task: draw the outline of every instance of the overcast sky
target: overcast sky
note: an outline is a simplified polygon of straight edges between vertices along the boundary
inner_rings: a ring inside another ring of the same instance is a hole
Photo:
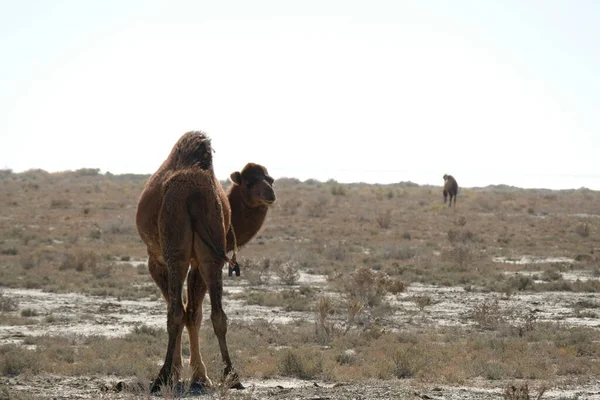
[[[56,171],[95,167],[113,173],[153,173],[186,130],[205,130],[213,139],[215,171],[221,180],[250,161],[264,164],[274,177],[387,183],[410,180],[417,183],[442,185],[442,174],[453,174],[462,186],[501,184],[529,187],[600,189],[600,1],[459,1],[242,0],[238,1],[62,1],[0,0],[0,167],[21,171],[34,168]]]

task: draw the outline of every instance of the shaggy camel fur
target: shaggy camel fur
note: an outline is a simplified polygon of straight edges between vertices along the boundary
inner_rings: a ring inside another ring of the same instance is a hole
[[[458,191],[458,186],[457,182],[453,176],[445,174],[443,177],[444,181],[443,193],[444,199],[444,205],[449,195],[449,208],[452,204],[452,200],[454,197],[454,206],[456,206],[456,198]]]
[[[232,187],[227,195],[213,172],[211,143],[207,135],[199,131],[192,131],[184,134],[174,146],[170,154],[160,167],[149,179],[139,199],[136,217],[137,228],[141,238],[147,247],[149,272],[161,291],[168,304],[167,322],[168,344],[164,363],[152,386],[152,392],[158,391],[161,385],[178,381],[182,365],[181,354],[181,341],[183,326],[187,328],[190,345],[190,365],[193,372],[192,384],[211,385],[200,352],[198,335],[202,317],[202,303],[207,290],[211,300],[211,319],[224,364],[224,376],[231,381],[234,388],[243,388],[233,368],[226,341],[227,318],[222,306],[222,266],[228,261],[227,252],[233,250],[236,240],[238,247],[246,244],[260,229],[265,219],[268,208],[276,199],[272,186],[273,180],[263,166],[252,163],[247,164],[242,171],[231,173]],[[187,299],[184,304],[182,296],[183,285],[187,275]]]

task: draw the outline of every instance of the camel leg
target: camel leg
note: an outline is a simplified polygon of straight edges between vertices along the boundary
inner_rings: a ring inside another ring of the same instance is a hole
[[[210,269],[208,272],[209,278],[204,280],[207,282],[211,303],[211,319],[213,326],[214,332],[218,340],[223,363],[225,364],[224,373],[224,379],[231,379],[233,383],[231,387],[237,389],[242,389],[244,388],[233,368],[228,349],[226,340],[227,326],[227,317],[222,306],[222,294],[223,290],[222,273],[222,261],[213,262],[208,264]]]
[[[211,386],[213,382],[207,377],[206,368],[201,356],[199,344],[199,331],[202,320],[202,305],[204,297],[207,291],[206,285],[202,279],[196,262],[192,262],[192,267],[188,276],[188,300],[186,310],[186,318],[185,323],[188,331],[190,346],[190,364],[192,371],[192,382],[195,382]]]
[[[168,273],[167,266],[163,263],[160,262],[158,258],[151,255],[149,255],[148,267],[151,276],[159,288],[167,304],[169,296],[168,293]],[[183,323],[177,338],[173,358],[173,381],[178,381],[182,370],[181,343],[181,337],[183,329]]]
[[[164,363],[157,377],[151,387],[151,392],[157,392],[161,385],[169,384],[173,382],[173,365],[179,336],[179,345],[183,325],[184,311],[183,305],[181,299],[183,284],[183,280],[189,264],[188,260],[181,260],[177,262],[168,262],[169,266],[168,271],[168,299],[167,322],[168,341],[167,350]]]

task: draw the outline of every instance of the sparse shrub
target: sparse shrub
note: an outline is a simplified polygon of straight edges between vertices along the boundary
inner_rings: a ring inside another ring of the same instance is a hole
[[[26,317],[33,317],[38,316],[38,312],[36,310],[28,308],[21,310],[21,316]]]
[[[426,295],[413,295],[413,300],[421,312],[424,311],[425,307],[429,306],[429,305],[433,304],[433,301],[430,296]]]
[[[244,258],[240,263],[243,275],[248,281],[252,285],[264,285],[269,283],[270,279],[270,259],[264,259],[261,261],[257,261],[252,259]]]
[[[100,239],[102,236],[102,232],[98,227],[94,227],[90,232],[90,238],[95,239]]]
[[[504,322],[504,317],[501,312],[499,304],[498,299],[492,300],[487,300],[477,305],[475,305],[471,312],[470,316],[482,329],[486,329],[491,330],[496,329],[500,324]]]
[[[352,297],[360,299],[365,304],[372,307],[381,304],[383,296],[387,291],[387,286],[390,280],[386,274],[367,268],[360,268],[352,274],[350,278],[344,278],[344,286],[347,293]]]
[[[164,329],[155,328],[144,324],[137,326],[135,326],[132,333],[136,335],[144,335],[154,337],[160,337],[163,333],[164,335]]]
[[[338,184],[331,187],[331,191],[332,195],[337,196],[345,196],[348,194],[348,190],[347,186]]]
[[[404,232],[402,236],[403,239],[406,240],[411,240],[411,236],[410,232]]]
[[[319,352],[311,350],[301,349],[287,349],[279,358],[279,371],[281,375],[295,377],[302,379],[313,379],[323,372],[322,356]]]
[[[475,239],[475,235],[469,230],[456,230],[450,229],[447,234],[448,239],[450,243],[462,243],[473,242]]]
[[[138,275],[145,275],[149,274],[149,271],[147,265],[144,263],[139,263],[138,265],[137,263],[136,270]]]
[[[86,270],[95,270],[97,266],[98,261],[98,257],[96,253],[90,251],[86,252],[66,253],[63,260],[59,266],[59,270],[66,270],[73,269],[79,272]]]
[[[321,343],[328,343],[332,339],[334,331],[334,325],[329,322],[329,315],[334,311],[333,303],[332,299],[327,296],[323,296],[318,299],[317,304],[316,327],[316,336]]]
[[[591,229],[590,223],[588,222],[585,222],[578,224],[575,229],[575,232],[582,237],[588,237],[590,233]]]
[[[443,254],[445,259],[450,261],[462,268],[471,262],[473,258],[473,252],[470,245],[463,243],[459,243],[446,250]]]
[[[455,224],[461,227],[465,226],[467,222],[466,218],[463,216],[461,216],[456,219]]]
[[[75,176],[86,176],[88,177],[95,176],[99,175],[99,171],[101,171],[97,168],[82,168],[74,171]]]
[[[300,276],[299,271],[298,263],[292,260],[281,264],[276,270],[277,275],[284,284],[288,285],[292,285],[296,284]]]
[[[24,372],[38,373],[39,371],[38,363],[32,351],[13,345],[5,345],[0,347],[0,359],[2,359],[1,371],[3,376],[17,376]]]
[[[29,254],[25,256],[22,256],[21,261],[21,265],[23,269],[28,270],[33,268],[39,266],[40,261],[38,256],[31,254]]]
[[[18,306],[18,302],[16,299],[6,296],[4,290],[0,288],[0,311],[4,312],[8,312],[17,310]]]
[[[556,281],[562,278],[562,274],[559,272],[555,270],[546,270],[541,274],[541,279],[545,281]]]
[[[50,208],[55,209],[67,209],[71,207],[72,203],[70,200],[66,199],[52,199],[50,203]]]
[[[530,277],[522,274],[518,274],[510,277],[506,282],[505,286],[505,292],[510,292],[514,290],[519,291],[529,290],[533,288],[535,284],[534,280]]]
[[[326,256],[329,260],[336,261],[345,261],[348,255],[348,250],[347,245],[343,242],[338,242],[337,244],[328,246],[326,248]]]
[[[378,224],[379,227],[383,229],[388,229],[391,225],[392,215],[392,211],[390,210],[386,210],[386,211],[379,213],[376,220]]]
[[[540,400],[547,389],[546,385],[539,388],[537,396],[530,395],[528,385],[527,383],[522,383],[524,384],[510,385],[506,387],[503,393],[503,400]]]
[[[0,252],[4,255],[9,255],[13,256],[18,254],[18,250],[16,248],[12,247],[13,248],[4,249]]]
[[[352,349],[347,349],[336,356],[336,362],[341,365],[347,365],[354,364],[356,361],[356,351]]]
[[[389,278],[386,284],[386,288],[389,293],[395,294],[400,293],[405,291],[406,287],[405,283],[399,279],[395,278]]]
[[[325,216],[327,213],[327,207],[329,203],[329,199],[324,196],[319,196],[316,200],[307,205],[308,216],[317,218]]]
[[[421,352],[414,348],[414,345],[398,347],[392,355],[392,360],[394,369],[393,373],[396,378],[403,379],[414,377],[424,366],[424,360],[418,356]]]
[[[298,211],[302,204],[302,201],[297,198],[293,197],[287,199],[283,202],[281,207],[285,215],[296,215]]]
[[[412,248],[408,246],[400,245],[402,246],[396,246],[384,249],[382,255],[383,259],[388,260],[392,259],[395,260],[408,260],[414,258],[417,252]]]

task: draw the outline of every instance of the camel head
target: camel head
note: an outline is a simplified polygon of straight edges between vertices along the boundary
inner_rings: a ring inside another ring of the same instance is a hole
[[[448,175],[446,174],[444,174],[443,178],[445,182],[448,178]]]
[[[268,173],[266,168],[258,164],[252,163],[248,163],[241,172],[233,172],[230,177],[234,185],[238,185],[243,202],[249,207],[269,206],[275,202],[276,197],[273,186],[274,179]]]

